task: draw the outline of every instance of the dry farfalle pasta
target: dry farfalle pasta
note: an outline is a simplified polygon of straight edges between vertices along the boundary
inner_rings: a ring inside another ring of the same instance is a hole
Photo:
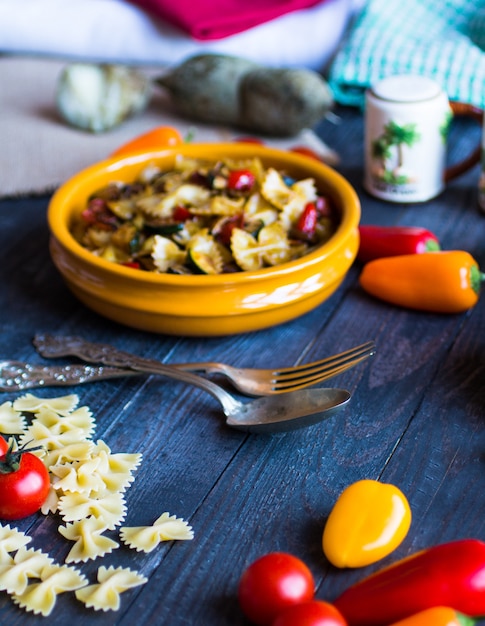
[[[44,451],[43,459],[47,467],[59,462],[59,458],[64,454],[65,449],[74,446],[78,446],[83,442],[85,447],[93,445],[87,442],[95,429],[95,421],[90,410],[86,407],[76,408],[79,401],[77,396],[73,395],[47,400],[37,398],[30,393],[14,402],[14,409],[32,413],[36,416],[20,438],[20,443],[28,448],[41,446]],[[74,458],[79,459],[80,448],[77,448],[77,454]],[[40,456],[42,452],[33,452]],[[71,456],[75,450],[71,450]]]
[[[189,540],[193,539],[194,535],[191,527],[182,519],[165,512],[156,520],[152,526],[132,527],[120,527],[120,537],[123,542],[130,547],[139,551],[150,552],[156,548],[161,541],[178,540]]]
[[[60,498],[58,506],[58,510],[64,521],[69,522],[85,519],[91,516],[103,520],[107,530],[112,530],[124,520],[126,512],[126,505],[122,494],[117,492],[98,497],[92,497],[86,494],[74,493],[70,493],[65,495]]]
[[[52,475],[52,484],[55,489],[63,492],[86,493],[88,494],[93,492],[97,493],[103,491],[104,483],[101,476],[97,470],[101,459],[91,456],[83,461],[76,461],[59,465],[52,466],[49,468]]]
[[[69,430],[61,433],[55,433],[38,421],[34,419],[32,423],[22,435],[19,440],[20,445],[30,449],[41,445],[43,450],[49,452],[53,450],[58,450],[70,444],[78,442],[84,438],[83,430],[78,428]],[[42,455],[39,451],[38,456]]]
[[[19,442],[31,448],[41,446],[43,451],[37,450],[32,453],[40,455],[50,472],[51,490],[41,510],[44,514],[57,513],[65,524],[58,527],[59,533],[74,544],[65,559],[66,563],[78,563],[104,556],[120,546],[117,542],[102,534],[108,530],[113,530],[123,522],[126,512],[124,493],[134,479],[133,474],[141,462],[143,455],[136,453],[113,453],[105,442],[92,440],[95,427],[94,417],[87,407],[77,408],[80,399],[75,395],[47,399],[28,394],[10,403],[0,404],[0,433],[18,435]],[[98,583],[89,587],[85,577],[75,569],[66,565],[56,565],[48,555],[39,550],[25,548],[32,538],[14,528],[0,525],[0,589],[10,594],[14,602],[27,611],[46,616],[53,611],[58,594],[72,590],[84,604],[97,610],[118,610],[120,602],[118,597],[122,591],[147,582],[145,578],[128,569],[99,567]],[[193,538],[192,528],[183,520],[164,512],[152,526],[134,528],[126,527],[119,531],[124,542],[139,551],[151,551],[162,541]],[[30,425],[26,427],[25,413],[31,415]]]
[[[74,569],[67,566],[56,565],[48,555],[40,550],[28,549],[24,546],[32,539],[21,532],[6,526],[0,525],[0,542],[2,558],[0,562],[0,589],[10,594],[14,602],[28,611],[47,616],[51,613],[56,601],[57,595],[65,591],[73,591],[88,584],[86,578]],[[15,552],[14,556],[10,555]]]
[[[47,451],[43,457],[44,462],[48,468],[56,465],[60,465],[77,461],[84,461],[89,458],[94,447],[94,443],[90,441],[82,441],[69,444],[59,448]]]
[[[5,591],[10,594],[22,594],[27,587],[29,579],[34,578],[39,578],[44,567],[52,563],[52,559],[46,554],[39,550],[27,549],[24,547],[20,547],[13,558],[9,561],[0,564],[0,590]]]
[[[10,402],[6,402],[0,405],[0,432],[7,435],[23,433],[26,425],[26,421],[22,414],[15,410]]]
[[[13,401],[13,406],[16,411],[31,413],[37,413],[40,409],[45,408],[50,409],[61,415],[67,414],[76,408],[79,402],[79,397],[74,394],[52,398],[43,398],[37,397],[29,393]]]
[[[101,534],[108,529],[103,519],[92,517],[66,524],[65,526],[60,526],[58,530],[64,537],[75,542],[73,546],[65,559],[66,563],[76,562],[83,562],[103,556],[109,553],[114,549],[119,547],[119,543]]]
[[[120,567],[116,568],[112,567],[106,568],[102,565],[97,573],[98,584],[90,585],[76,591],[76,597],[88,607],[93,609],[106,611],[111,610],[118,610],[120,605],[120,594],[129,589],[146,583],[148,579],[129,569]]]
[[[110,493],[122,493],[134,479],[133,472],[141,461],[142,454],[128,454],[122,453],[112,454],[108,446],[103,441],[98,441],[96,445],[91,447],[89,454],[81,460],[66,462],[54,465],[49,468],[53,477],[52,482],[55,489],[64,492],[71,492],[87,494],[96,494],[99,498]]]
[[[4,525],[0,524],[0,565],[6,561],[10,562],[10,553],[15,551],[31,542],[31,538],[24,533],[15,528],[12,528],[8,525]]]
[[[97,442],[96,447],[93,451],[92,456],[101,460],[97,471],[104,483],[106,491],[111,492],[123,492],[134,479],[132,472],[140,465],[142,459],[142,455],[138,453],[117,453],[113,454],[108,446],[101,440]]]
[[[13,601],[21,607],[30,612],[47,616],[51,614],[57,600],[57,596],[64,592],[77,590],[87,585],[87,578],[75,569],[71,567],[52,564],[47,564],[41,571],[39,577],[40,581],[29,585],[25,589],[22,593],[14,593],[12,597]]]
[[[40,510],[42,514],[47,515],[50,513],[57,513],[58,507],[59,497],[55,489],[51,486],[47,497],[42,506]]]
[[[68,431],[80,429],[83,431],[83,438],[87,439],[91,437],[94,431],[95,425],[94,417],[87,407],[81,407],[67,414],[60,414],[49,408],[41,407],[36,414],[36,421],[42,424],[50,430],[54,434],[61,434]]]

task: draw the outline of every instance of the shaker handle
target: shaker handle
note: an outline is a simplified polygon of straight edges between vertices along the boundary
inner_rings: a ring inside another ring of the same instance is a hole
[[[482,148],[481,143],[473,151],[473,152],[461,161],[446,168],[444,175],[445,183],[455,178],[464,173],[480,162],[481,158]],[[450,105],[454,115],[459,116],[470,117],[482,126],[484,117],[484,111],[481,109],[473,105],[461,102],[451,101]]]

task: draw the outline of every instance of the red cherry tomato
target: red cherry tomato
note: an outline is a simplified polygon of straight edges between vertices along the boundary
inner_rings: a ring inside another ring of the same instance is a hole
[[[313,150],[312,149],[305,146],[295,146],[291,148],[290,147],[290,152],[292,152],[300,154],[319,161],[321,162],[322,160],[320,156]]]
[[[333,605],[323,601],[314,600],[292,606],[284,610],[276,618],[272,623],[272,626],[347,626],[347,623],[339,611]]]
[[[246,617],[259,626],[269,625],[283,609],[313,599],[315,586],[312,574],[306,565],[296,557],[286,553],[276,552],[265,555],[254,562],[244,571],[240,581],[238,594],[240,605]]]
[[[190,211],[186,208],[182,206],[177,206],[174,210],[172,216],[175,221],[179,222],[183,222],[188,220],[192,218],[192,215]]]
[[[234,216],[228,217],[218,228],[213,231],[218,241],[223,244],[229,246],[230,244],[232,233],[235,228],[243,228],[244,222],[244,215],[241,213]]]
[[[115,215],[110,211],[106,201],[100,198],[93,198],[89,203],[87,208],[82,211],[81,216],[86,223],[90,225],[96,225],[97,228],[104,230],[115,230],[118,224],[118,221]]]
[[[141,266],[139,262],[137,261],[128,261],[124,262],[121,262],[120,265],[134,269],[141,269]]]
[[[322,196],[318,196],[315,201],[315,205],[317,210],[318,215],[324,217],[328,217],[332,215],[332,208],[330,200],[326,197]]]
[[[232,190],[239,191],[250,191],[255,183],[255,176],[251,171],[247,170],[232,170],[229,174],[227,184],[228,188]]]
[[[0,457],[1,457],[7,452],[8,448],[8,443],[1,435],[0,438]]]
[[[159,149],[172,146],[176,146],[184,142],[183,138],[179,131],[173,127],[169,126],[160,126],[140,135],[122,145],[110,154],[111,157],[117,157],[132,154],[138,152]]]
[[[24,518],[38,511],[46,499],[50,488],[50,483],[48,471],[41,459],[29,452],[23,450],[15,451],[7,449],[0,458],[0,519],[7,520],[15,520]]]
[[[312,202],[308,202],[305,207],[297,223],[297,230],[308,237],[312,237],[315,233],[318,222],[318,214],[316,205]]]
[[[251,143],[260,145],[264,145],[264,141],[258,138],[249,136],[241,136],[243,137],[238,137],[233,140],[236,142],[247,143]]]

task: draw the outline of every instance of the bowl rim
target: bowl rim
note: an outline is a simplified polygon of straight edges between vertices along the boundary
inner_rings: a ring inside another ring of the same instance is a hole
[[[148,151],[141,151],[125,156],[110,158],[97,162],[79,171],[58,187],[49,201],[47,212],[47,220],[51,236],[55,238],[62,248],[85,265],[117,277],[140,282],[178,286],[213,286],[250,281],[258,281],[293,273],[321,262],[339,248],[347,235],[348,229],[357,228],[361,214],[360,201],[356,191],[347,179],[330,166],[304,155],[257,144],[230,142],[185,144]],[[113,177],[127,166],[147,165],[152,161],[174,157],[178,153],[195,158],[204,158],[203,151],[208,151],[207,159],[217,158],[213,154],[223,153],[233,158],[259,157],[265,160],[284,161],[288,166],[307,171],[309,177],[323,178],[329,181],[333,192],[348,209],[343,215],[337,230],[329,240],[302,257],[279,265],[256,270],[221,274],[175,274],[147,272],[113,263],[95,255],[78,243],[70,231],[67,222],[73,212],[71,208],[76,196],[92,178],[96,178],[108,173],[113,173]]]

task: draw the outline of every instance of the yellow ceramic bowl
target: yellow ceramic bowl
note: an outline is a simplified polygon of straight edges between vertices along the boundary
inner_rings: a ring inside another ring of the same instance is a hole
[[[61,186],[53,196],[48,209],[48,221],[51,234],[50,249],[53,261],[71,290],[84,304],[105,317],[135,328],[159,333],[193,336],[218,336],[258,330],[291,320],[313,309],[329,297],[340,285],[357,254],[360,205],[355,191],[345,179],[332,169],[315,160],[296,154],[247,143],[192,144],[100,162],[80,172]],[[131,182],[147,164],[154,163],[170,168],[177,153],[196,158],[218,159],[222,157],[239,158],[260,157],[264,165],[282,169],[297,178],[313,177],[320,191],[330,196],[341,213],[341,221],[334,237],[309,254],[297,260],[257,271],[215,275],[180,275],[145,272],[117,265],[97,257],[77,243],[70,232],[71,225],[93,191],[115,180]]]

